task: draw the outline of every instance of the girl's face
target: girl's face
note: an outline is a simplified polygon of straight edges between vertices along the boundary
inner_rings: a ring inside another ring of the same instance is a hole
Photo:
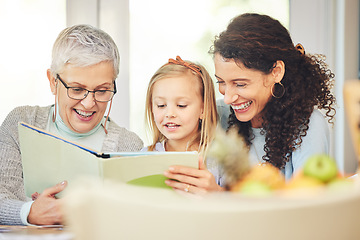
[[[81,100],[75,100],[68,97],[66,88],[60,81],[59,79],[56,80],[48,70],[48,77],[52,91],[56,96],[59,109],[59,113],[66,126],[73,131],[79,133],[87,133],[100,123],[100,122],[104,116],[108,102],[97,102],[94,98],[94,93],[89,93],[85,99]],[[113,77],[114,73],[113,65],[111,63],[103,62],[101,63],[87,67],[72,67],[71,65],[67,65],[64,71],[58,75],[68,87],[76,87],[94,91],[95,90],[114,90],[114,81]]]
[[[154,83],[152,93],[152,111],[156,125],[159,130],[168,140],[169,145],[183,147],[179,151],[184,151],[190,139],[198,133],[199,121],[202,117],[203,111],[203,100],[200,91],[200,87],[198,82],[194,76],[190,75],[186,75],[182,76],[178,76],[160,79]]]
[[[262,112],[265,106],[271,97],[271,89],[275,81],[271,74],[267,75],[259,71],[246,68],[242,63],[236,63],[234,60],[224,59],[220,54],[216,53],[214,58],[215,68],[215,76],[218,81],[220,93],[224,95],[224,101],[226,104],[230,104],[235,113],[237,119],[242,122],[252,121],[251,122],[252,127],[257,128],[261,127],[262,118]]]

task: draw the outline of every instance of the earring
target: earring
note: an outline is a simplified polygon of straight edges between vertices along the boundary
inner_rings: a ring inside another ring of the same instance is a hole
[[[282,83],[280,82],[279,81],[278,85],[281,86],[280,94],[277,96],[274,94],[273,89],[273,87],[274,89],[276,85],[274,85],[277,83],[274,83],[274,84],[271,88],[270,91],[271,89],[271,95],[275,98],[282,98],[285,92],[285,89]]]

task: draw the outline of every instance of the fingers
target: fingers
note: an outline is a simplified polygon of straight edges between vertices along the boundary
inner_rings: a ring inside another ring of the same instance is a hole
[[[199,168],[200,170],[204,170],[207,169],[207,168],[202,156],[200,156],[199,159]]]
[[[37,225],[46,225],[61,224],[63,220],[62,205],[62,199],[56,199],[55,196],[58,193],[64,190],[67,185],[66,180],[54,186],[44,190],[42,194],[34,194],[35,200],[30,207],[30,211],[27,218],[29,223]]]
[[[37,192],[33,193],[31,196],[33,201],[37,199],[38,198],[40,194]]]
[[[51,187],[44,190],[42,194],[45,195],[50,196],[54,196],[58,193],[62,191],[66,188],[67,184],[67,181],[62,181],[64,182],[59,183],[54,186]]]
[[[199,195],[206,194],[208,191],[206,189],[193,185],[180,182],[177,181],[168,180],[169,182],[171,181],[171,183],[169,183],[173,188],[173,189],[182,191],[186,193],[193,194],[201,194]]]
[[[204,169],[196,169],[188,167],[180,166],[170,166],[169,170],[164,172],[164,175],[169,178],[169,179],[164,182],[170,187],[186,192],[200,194],[213,191],[223,191],[223,189],[217,184],[214,176],[206,169],[205,165],[199,161],[199,167]]]
[[[187,185],[190,185],[192,189],[195,188],[203,189],[204,190],[194,192],[202,192],[205,190],[211,189],[211,184],[215,183],[214,177],[209,171],[205,170],[194,169],[186,167],[180,166],[174,166],[168,169],[170,170],[164,172],[164,175],[170,179],[165,182],[168,186],[185,191],[190,189]]]
[[[199,169],[193,169],[185,167],[178,166],[174,166],[174,168],[170,167],[169,170],[164,172],[164,176],[170,179],[171,180],[164,182],[167,184],[171,187],[180,188],[178,189],[183,189],[183,187],[178,185],[177,182],[185,183],[186,184],[197,185],[200,183],[199,181],[201,173],[198,173]]]
[[[165,173],[173,174],[177,174],[187,176],[198,177],[196,178],[204,177],[204,171],[202,171],[198,169],[190,167],[175,165],[169,167],[168,171],[165,171]]]

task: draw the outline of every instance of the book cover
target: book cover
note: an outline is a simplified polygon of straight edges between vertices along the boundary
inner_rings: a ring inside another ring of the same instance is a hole
[[[62,181],[67,180],[70,184],[78,178],[84,176],[88,176],[102,179],[106,179],[144,186],[159,187],[167,187],[163,173],[170,165],[180,165],[198,168],[198,154],[195,152],[124,152],[102,153],[55,135],[25,123],[21,122],[19,126],[20,149],[21,149],[24,182],[26,195],[30,197],[35,192],[41,193],[44,189],[52,186]]]

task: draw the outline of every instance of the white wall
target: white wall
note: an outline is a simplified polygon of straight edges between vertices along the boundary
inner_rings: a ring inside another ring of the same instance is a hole
[[[348,131],[344,110],[342,92],[344,81],[357,78],[359,62],[359,0],[290,0],[290,32],[295,44],[299,42],[304,45],[305,49],[308,53],[321,53],[327,55],[327,63],[336,75],[336,81],[334,91],[337,97],[338,106],[335,125],[332,129],[332,154],[338,162],[341,170],[350,173],[355,171],[357,167],[357,162]],[[118,93],[115,98],[111,114],[112,118],[119,124],[129,128],[129,60],[129,0],[67,0],[67,26],[79,23],[88,23],[103,29],[113,37],[119,48],[121,56],[121,70],[117,81]]]
[[[67,26],[84,23],[93,25],[102,29],[108,33],[114,40],[119,48],[120,56],[120,73],[116,81],[118,91],[113,100],[113,104],[110,115],[113,120],[121,126],[128,128],[130,124],[129,119],[130,114],[129,103],[130,99],[129,94],[129,4],[128,0],[67,0]]]
[[[343,100],[343,85],[346,80],[357,78],[359,62],[359,0],[290,0],[290,31],[295,44],[298,42],[302,43],[308,53],[324,53],[327,57],[327,62],[329,66],[335,74],[335,85],[334,92],[337,98],[337,109],[335,126],[332,129],[332,154],[337,161],[341,170],[347,173],[355,172],[357,168],[357,161],[347,126],[347,120],[345,116]]]

